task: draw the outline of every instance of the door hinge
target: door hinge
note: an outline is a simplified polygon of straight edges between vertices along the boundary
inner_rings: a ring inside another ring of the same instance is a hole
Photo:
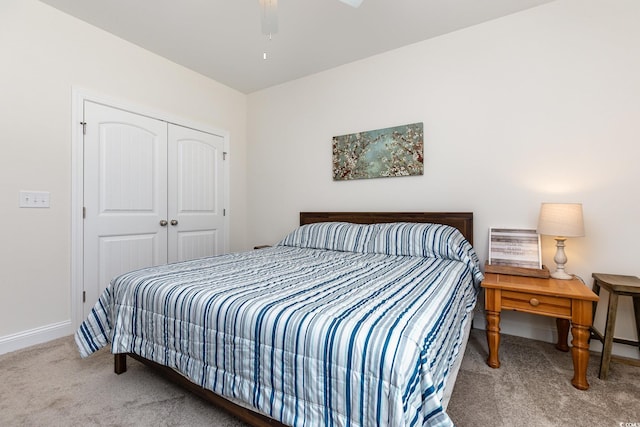
[[[86,301],[86,291],[83,291],[82,298],[82,302],[85,303]]]
[[[82,216],[84,220],[86,217],[86,207],[83,207]]]
[[[223,209],[223,216],[226,216],[226,209]]]
[[[227,152],[223,152],[223,160],[227,160],[226,159],[228,153]]]
[[[84,122],[80,122],[80,123],[83,127],[83,135],[86,135],[86,127],[87,123],[83,121]]]

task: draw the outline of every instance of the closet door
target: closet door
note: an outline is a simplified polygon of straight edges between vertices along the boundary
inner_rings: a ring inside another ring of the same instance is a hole
[[[169,124],[168,135],[168,216],[169,220],[168,251],[169,262],[174,262],[222,254],[224,249],[223,172],[223,154],[224,142],[223,137],[176,125]]]
[[[223,254],[225,239],[223,197],[224,182],[223,163],[224,138],[90,101],[84,101],[85,136],[84,141],[84,189],[83,200],[85,211],[83,234],[83,288],[84,294],[83,315],[87,315],[113,277],[131,270],[173,262]]]
[[[85,214],[83,239],[84,243],[83,276],[85,299],[83,311],[86,316],[113,276],[135,269],[167,263],[167,244],[168,226],[162,225],[167,218],[167,126],[164,122],[118,109],[86,101],[84,107],[84,120],[86,124],[86,132],[84,142],[84,198]]]

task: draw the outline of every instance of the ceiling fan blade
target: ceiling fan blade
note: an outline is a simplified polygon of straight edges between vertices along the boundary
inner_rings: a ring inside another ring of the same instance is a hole
[[[352,7],[356,8],[360,6],[363,0],[338,0]]]

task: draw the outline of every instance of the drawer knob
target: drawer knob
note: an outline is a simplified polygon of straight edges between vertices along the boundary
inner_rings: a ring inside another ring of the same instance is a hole
[[[531,305],[535,307],[539,305],[540,304],[539,300],[535,298],[531,298],[529,302],[530,304]]]

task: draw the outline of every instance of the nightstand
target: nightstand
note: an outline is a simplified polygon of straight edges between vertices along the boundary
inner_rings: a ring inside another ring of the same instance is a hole
[[[571,347],[574,370],[574,376],[571,382],[573,386],[583,391],[589,388],[586,376],[589,354],[589,339],[592,322],[592,306],[594,301],[598,301],[598,296],[577,279],[565,280],[526,277],[491,273],[487,273],[481,285],[485,290],[485,305],[487,320],[487,338],[489,349],[488,365],[495,369],[501,367],[498,355],[500,339],[500,314],[502,310],[510,310],[526,312],[556,318],[558,327],[558,340],[557,349],[568,351],[566,344],[570,321],[573,338]]]

